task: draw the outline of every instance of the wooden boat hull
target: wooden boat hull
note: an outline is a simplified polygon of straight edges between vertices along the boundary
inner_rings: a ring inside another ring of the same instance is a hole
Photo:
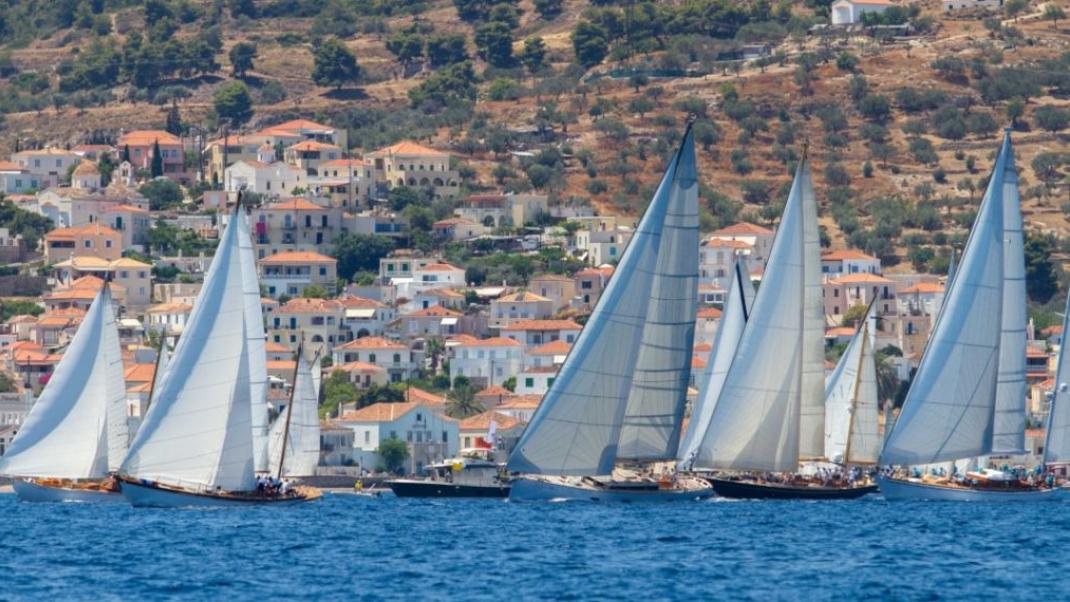
[[[760,483],[708,477],[707,479],[718,496],[735,499],[825,500],[843,500],[856,499],[877,491],[877,485],[870,485],[854,487],[825,487],[793,486],[770,483]]]
[[[681,480],[679,488],[669,489],[635,489],[599,487],[575,478],[561,477],[525,476],[514,479],[509,496],[510,501],[531,502],[574,501],[615,502],[651,502],[694,501],[712,497],[713,491],[709,485],[699,479],[687,478]]]
[[[436,497],[459,498],[504,498],[509,496],[510,488],[509,484],[489,485],[470,485],[450,483],[442,481],[428,481],[403,479],[389,481],[386,483],[397,497]]]
[[[245,507],[261,504],[294,504],[319,499],[318,489],[315,496],[279,497],[246,497],[224,496],[162,487],[149,483],[139,483],[127,480],[120,480],[120,488],[123,496],[132,506],[139,507]]]
[[[121,503],[125,501],[122,495],[117,491],[108,491],[100,489],[67,488],[44,485],[32,480],[15,478],[12,482],[13,489],[20,501],[38,503]]]
[[[935,484],[883,477],[878,477],[878,483],[881,493],[886,500],[897,501],[911,500],[916,501],[950,501],[996,503],[1053,501],[1064,498],[1060,488],[1015,490],[1001,491],[942,486]]]

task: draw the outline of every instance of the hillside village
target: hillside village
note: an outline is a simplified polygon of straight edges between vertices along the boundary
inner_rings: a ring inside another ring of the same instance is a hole
[[[229,2],[196,9],[188,1],[82,2],[67,26],[7,43],[3,138],[9,160],[0,162],[0,455],[12,439],[98,291],[110,280],[120,318],[130,421],[136,425],[150,400],[158,349],[179,339],[222,230],[232,218],[250,220],[268,336],[269,402],[286,404],[298,344],[321,361],[322,464],[329,470],[411,472],[481,443],[493,423],[501,450],[508,451],[534,412],[608,282],[685,122],[692,121],[699,143],[703,229],[691,397],[700,389],[737,257],[760,286],[790,174],[803,151],[813,157],[821,212],[827,357],[830,369],[872,302],[877,310],[881,397],[900,404],[942,302],[949,267],[965,242],[1004,124],[1014,130],[1026,214],[1032,326],[1026,361],[1032,427],[1043,425],[1061,331],[1052,309],[1064,298],[1061,259],[1070,249],[1065,148],[1070,47],[1060,3],[982,0],[903,3],[893,1],[648,3],[556,1],[408,2],[394,13],[377,3],[328,2],[316,13],[302,2]],[[201,48],[216,64],[157,74],[147,84],[124,74],[153,41]],[[229,33],[214,52],[212,36],[194,32],[206,20]],[[682,25],[688,7],[703,6],[701,32]],[[405,443],[404,455],[380,453],[391,439]],[[132,61],[112,75],[99,60]],[[453,48],[434,51],[424,37]]]

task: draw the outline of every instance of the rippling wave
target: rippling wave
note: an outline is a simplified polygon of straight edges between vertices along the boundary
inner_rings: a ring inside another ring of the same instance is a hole
[[[0,495],[0,570],[5,577],[0,599],[367,599],[435,600],[742,599],[780,600],[883,599],[1050,599],[1063,597],[1070,508],[1067,504],[995,505],[884,502],[877,498],[851,502],[772,502],[644,504],[511,504],[495,500],[407,500],[328,495],[320,502],[298,506],[203,510],[135,509],[120,505],[41,505],[18,503],[13,495]]]

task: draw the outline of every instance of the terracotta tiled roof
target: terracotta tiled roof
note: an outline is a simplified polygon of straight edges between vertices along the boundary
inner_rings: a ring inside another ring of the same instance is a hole
[[[289,348],[279,343],[269,340],[265,344],[265,351],[269,353],[287,353],[291,351]]]
[[[407,156],[449,156],[447,153],[430,148],[411,141],[403,141],[396,144],[373,151],[370,156],[386,156],[390,155]]]
[[[181,144],[180,138],[166,131],[160,130],[135,130],[124,134],[119,138],[118,145],[120,147],[128,145],[134,146],[151,145],[158,142],[161,145],[177,145]]]
[[[773,231],[758,225],[745,222],[741,222],[720,229],[713,232],[713,236],[738,235],[772,235]]]
[[[420,404],[411,402],[389,403],[391,402],[378,402],[355,411],[346,413],[341,416],[340,421],[347,422],[390,422],[400,418],[412,410],[420,406]]]
[[[277,371],[289,374],[295,371],[296,367],[296,362],[293,360],[270,360],[266,362],[266,366],[269,371]]]
[[[511,303],[516,302],[534,302],[549,301],[549,299],[535,294],[528,291],[518,291],[518,292],[502,296],[495,300],[497,302]]]
[[[898,291],[896,295],[915,294],[931,294],[944,292],[945,288],[943,285],[935,283],[921,282],[913,286]]]
[[[122,257],[113,261],[109,265],[109,267],[114,268],[122,267],[127,268],[152,268],[151,264],[144,263],[135,259],[127,257]]]
[[[712,351],[712,345],[709,343],[700,343],[693,346],[693,351],[701,353],[707,353]]]
[[[1026,352],[1026,357],[1037,358],[1048,357],[1048,355],[1045,351],[1031,347],[1027,347]]]
[[[835,327],[827,329],[825,335],[827,338],[844,337],[853,337],[857,329],[850,327]]]
[[[140,207],[128,204],[121,204],[115,206],[111,208],[107,211],[108,213],[117,212],[128,212],[145,214],[149,214],[149,211]]]
[[[323,313],[341,311],[342,306],[338,301],[332,300],[305,298],[295,298],[282,305],[276,311],[283,314],[290,313]]]
[[[457,344],[458,345],[478,341],[478,337],[473,336],[468,334],[460,334],[447,338],[447,343]]]
[[[408,348],[404,345],[387,339],[382,337],[369,336],[367,337],[359,338],[335,348],[344,350],[357,349],[383,349],[404,350]]]
[[[520,343],[512,339],[501,337],[491,337],[493,338],[479,339],[472,341],[465,341],[458,346],[469,347],[501,347],[520,346]]]
[[[303,198],[296,197],[291,199],[272,204],[266,206],[265,209],[275,211],[323,211],[327,210],[323,207]]]
[[[192,309],[191,305],[183,303],[162,303],[151,306],[147,311],[147,313],[154,314],[159,314],[190,313]]]
[[[463,270],[461,268],[445,262],[440,262],[438,263],[431,263],[422,267],[418,267],[413,271],[450,271]]]
[[[706,307],[698,309],[697,314],[697,318],[702,319],[717,319],[721,318],[723,312],[719,309],[712,307]]]
[[[894,281],[873,274],[865,273],[854,273],[845,275],[837,278],[830,281],[831,284],[854,284],[858,283],[875,284],[892,284]]]
[[[430,306],[430,307],[412,312],[404,315],[404,317],[458,317],[463,315],[462,313],[439,306]]]
[[[511,391],[499,385],[492,385],[480,391],[475,394],[476,397],[499,397],[512,395]]]
[[[298,263],[323,263],[332,264],[337,263],[337,259],[314,252],[302,251],[286,251],[267,256],[259,261],[263,265],[272,265]]]
[[[385,372],[385,369],[377,365],[359,361],[354,361],[333,367],[332,370],[341,370],[347,372],[371,372],[378,373]]]
[[[97,165],[91,161],[82,160],[84,161],[79,162],[77,166],[71,174],[75,176],[92,175],[100,175]]]
[[[490,410],[462,420],[459,424],[459,430],[464,431],[480,431],[485,432],[489,430],[491,421],[494,421],[498,430],[506,430],[514,428],[520,423],[515,418]]]
[[[442,287],[444,288],[437,288],[425,290],[418,293],[418,295],[423,296],[441,297],[445,298],[460,299],[465,298],[465,295],[455,289]]]
[[[549,342],[535,347],[528,351],[528,355],[566,355],[570,350],[572,345],[560,339],[558,340]]]
[[[289,147],[285,150],[304,151],[335,150],[342,150],[337,146],[332,144],[328,144],[312,140],[305,140]]]
[[[13,171],[18,172],[22,172],[22,167],[17,164],[13,162],[0,160],[0,171],[5,172]]]
[[[705,368],[707,363],[705,360],[697,356],[693,356],[691,362],[691,366],[692,370],[701,370]]]
[[[134,364],[126,368],[124,375],[125,380],[129,383],[138,382],[151,382],[155,369],[155,364],[149,363],[145,364]]]
[[[734,240],[728,240],[716,238],[710,238],[702,243],[704,246],[711,247],[717,247],[739,249],[750,249],[754,246],[744,241]]]
[[[406,401],[420,403],[426,405],[443,405],[447,402],[445,397],[419,388],[410,386],[406,388]]]
[[[335,128],[306,119],[294,119],[269,127],[278,129],[301,130],[315,130],[327,132],[336,130]]]
[[[338,159],[329,161],[320,164],[320,168],[358,168],[368,166],[368,163],[359,159]]]
[[[522,320],[510,323],[509,325],[502,327],[501,331],[545,331],[568,330],[579,330],[583,327],[571,320],[556,320],[549,319],[545,320]]]
[[[97,223],[74,227],[70,227],[54,229],[45,235],[46,240],[63,240],[72,239],[78,236],[102,234],[105,235],[118,237],[119,233],[108,226]]]
[[[537,408],[542,399],[542,395],[533,394],[528,395],[515,395],[505,400],[502,404],[498,406],[498,409],[532,409]]]

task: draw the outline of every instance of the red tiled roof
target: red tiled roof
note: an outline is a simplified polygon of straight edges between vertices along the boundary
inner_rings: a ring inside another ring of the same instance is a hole
[[[898,291],[897,295],[912,294],[928,294],[944,292],[944,286],[936,283],[921,282],[913,286]]]
[[[181,144],[180,138],[164,130],[135,130],[124,134],[119,138],[118,147],[129,145],[133,146],[152,145],[157,142],[161,145],[177,145]]]
[[[343,414],[340,419],[341,421],[362,422],[389,422],[400,418],[421,404],[410,402],[399,402],[395,403],[387,402],[377,402],[361,409]]]
[[[489,430],[490,422],[494,420],[497,429],[506,430],[516,427],[519,423],[515,418],[490,410],[463,420],[459,424],[459,430],[464,431],[481,431],[485,432]]]
[[[859,260],[875,261],[878,259],[855,249],[842,249],[829,252],[822,255],[821,259],[825,261]]]
[[[704,319],[717,319],[721,318],[723,312],[719,309],[712,307],[706,307],[698,309],[697,314],[697,318]]]
[[[566,355],[570,350],[572,345],[560,339],[558,340],[549,342],[538,346],[528,351],[528,355]]]
[[[274,254],[266,257],[260,260],[261,265],[270,265],[294,263],[337,263],[337,259],[314,252],[302,251],[287,251]]]
[[[408,348],[404,345],[381,337],[369,336],[367,337],[359,338],[342,345],[336,349],[388,349],[403,350]]]
[[[411,141],[403,141],[396,144],[373,151],[370,156],[385,156],[389,155],[412,156],[426,155],[439,156],[449,156],[447,153],[430,148]]]
[[[583,327],[571,320],[557,320],[547,319],[545,320],[519,320],[501,328],[502,331],[542,331],[565,330],[579,330]]]
[[[719,229],[712,233],[714,236],[725,235],[772,235],[773,231],[758,225],[746,222],[742,222]]]
[[[277,311],[280,313],[317,313],[326,312],[339,311],[343,308],[340,303],[334,300],[330,300],[309,298],[295,298],[280,306]]]
[[[458,317],[463,315],[462,313],[439,306],[430,306],[430,307],[412,312],[404,315],[404,317]]]
[[[472,341],[467,341],[463,342],[458,346],[471,347],[497,347],[520,346],[520,343],[512,339],[501,337],[491,337],[493,338],[479,339]]]
[[[276,211],[293,211],[297,210],[306,211],[323,211],[327,210],[323,207],[303,198],[296,197],[291,199],[268,205],[264,209]]]

